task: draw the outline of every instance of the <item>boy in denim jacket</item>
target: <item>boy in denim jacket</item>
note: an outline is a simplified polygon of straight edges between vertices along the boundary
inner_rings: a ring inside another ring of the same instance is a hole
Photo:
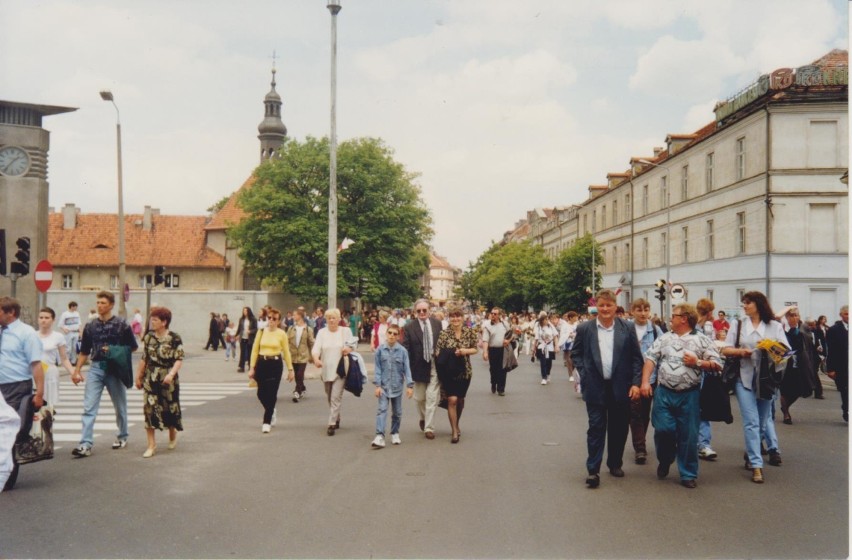
[[[387,341],[379,346],[376,351],[375,360],[374,385],[376,385],[375,394],[378,399],[378,406],[376,422],[376,436],[371,445],[376,449],[385,448],[385,435],[386,421],[389,400],[392,406],[391,443],[395,445],[402,444],[399,434],[402,412],[402,395],[404,387],[408,399],[412,397],[414,384],[411,373],[408,354],[403,345],[397,343],[400,331],[398,325],[390,325],[387,330]]]

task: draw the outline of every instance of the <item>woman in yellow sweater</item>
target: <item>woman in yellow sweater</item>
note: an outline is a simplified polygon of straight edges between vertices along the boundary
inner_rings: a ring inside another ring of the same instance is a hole
[[[276,409],[277,395],[283,373],[282,357],[286,363],[288,371],[288,381],[293,382],[294,374],[286,331],[279,329],[281,314],[278,309],[269,309],[268,314],[268,326],[258,332],[252,350],[250,364],[249,377],[257,382],[257,396],[264,408],[262,428],[262,433],[269,433],[276,422]]]

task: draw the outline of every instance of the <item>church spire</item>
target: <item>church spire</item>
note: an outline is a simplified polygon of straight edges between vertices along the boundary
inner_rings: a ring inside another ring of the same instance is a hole
[[[282,103],[280,95],[276,92],[276,82],[275,55],[273,51],[273,61],[271,85],[271,91],[264,97],[265,115],[263,120],[258,127],[258,138],[261,143],[261,163],[269,159],[277,157],[279,149],[286,139],[287,131],[286,127],[281,119],[281,111]]]

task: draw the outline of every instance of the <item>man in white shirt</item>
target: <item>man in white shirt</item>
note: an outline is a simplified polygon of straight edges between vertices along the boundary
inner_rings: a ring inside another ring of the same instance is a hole
[[[491,393],[497,392],[500,396],[505,396],[506,371],[503,367],[503,350],[511,343],[511,337],[506,337],[507,332],[511,332],[508,324],[503,320],[500,308],[495,307],[491,310],[489,320],[483,322],[482,329],[482,340],[485,346],[482,356],[485,361],[489,363],[489,368],[491,380]]]

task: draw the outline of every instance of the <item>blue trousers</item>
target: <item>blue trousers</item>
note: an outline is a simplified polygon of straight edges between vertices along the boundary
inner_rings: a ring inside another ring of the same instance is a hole
[[[93,362],[89,370],[85,383],[82,422],[82,433],[80,445],[93,446],[93,433],[95,420],[98,413],[100,402],[104,387],[106,387],[114,406],[116,417],[116,424],[118,429],[117,438],[123,440],[128,438],[127,399],[126,389],[118,376],[107,374],[99,362]]]
[[[772,401],[768,400],[758,399],[754,391],[745,388],[739,378],[735,385],[735,391],[742,417],[745,443],[749,464],[754,468],[763,468],[763,461],[760,448],[761,436],[766,440],[767,448],[773,451],[780,451],[777,435],[771,415]]]
[[[658,384],[654,397],[652,412],[652,423],[655,429],[654,437],[658,462],[664,466],[669,466],[676,458],[681,480],[697,479],[698,474],[698,434],[700,419],[700,392],[697,387],[693,390],[677,393]]]
[[[376,421],[376,435],[384,435],[386,428],[386,421],[388,409],[388,401],[390,401],[392,408],[392,413],[391,434],[398,434],[400,428],[402,412],[402,394],[390,398],[383,390],[382,393],[378,398],[378,405]]]

